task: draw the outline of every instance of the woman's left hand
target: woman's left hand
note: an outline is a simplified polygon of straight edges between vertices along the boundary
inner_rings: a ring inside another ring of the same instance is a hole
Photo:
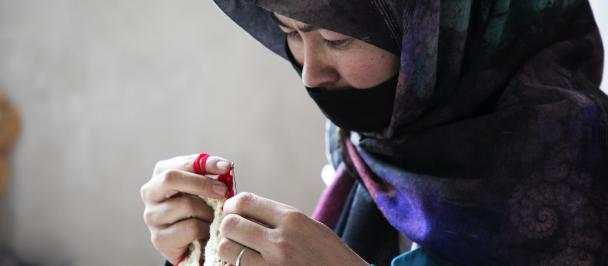
[[[226,215],[221,225],[222,239],[219,246],[219,255],[220,259],[235,266],[237,257],[243,248],[247,248],[241,259],[240,265],[252,266],[265,265],[369,265],[347,246],[326,226],[310,218],[301,212],[290,206],[249,193],[240,193],[225,202],[223,211]]]

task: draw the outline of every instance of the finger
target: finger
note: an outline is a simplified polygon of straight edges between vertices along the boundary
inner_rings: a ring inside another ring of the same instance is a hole
[[[152,242],[156,249],[160,251],[169,259],[175,261],[187,250],[189,244],[198,239],[202,240],[203,247],[209,237],[209,223],[207,223],[197,219],[187,219],[166,228],[155,231],[152,236]]]
[[[269,227],[273,228],[277,226],[285,214],[291,211],[296,211],[293,207],[262,197],[256,195],[252,193],[242,192],[224,202],[224,208],[223,210],[226,215],[231,213],[250,218],[269,226]]]
[[[270,229],[260,224],[235,214],[227,214],[224,218],[220,227],[221,237],[227,238],[258,251],[263,252],[265,247],[269,247],[268,241],[270,233]]]
[[[198,154],[194,154],[192,155],[179,156],[164,160],[160,161],[155,165],[154,172],[156,174],[172,169],[177,169],[186,171],[193,172],[193,164],[195,160],[198,156]],[[230,168],[233,164],[226,159],[218,156],[209,156],[206,161],[205,169],[208,174],[217,175],[226,173]]]
[[[228,172],[232,166],[232,163],[225,159],[221,157],[215,156],[209,156],[206,161],[204,168],[205,174],[216,175],[224,174]],[[187,166],[189,171],[193,172],[193,164],[198,162],[195,157],[194,159],[190,160]]]
[[[213,219],[213,209],[206,204],[200,197],[187,194],[183,194],[181,195],[151,206],[146,208],[144,212],[144,220],[149,226],[164,227],[169,226],[179,221],[189,218],[195,218],[210,223]]]
[[[153,175],[155,175],[171,169],[178,169],[182,170],[187,171],[191,170],[192,162],[198,155],[194,154],[192,155],[178,156],[166,160],[162,160],[157,162],[154,168]]]
[[[250,266],[261,265],[265,265],[267,264],[264,259],[259,252],[251,248],[242,245],[232,240],[223,237],[220,241],[218,248],[218,255],[221,260],[228,263],[232,265],[236,265],[237,260],[238,256],[243,249],[243,248],[247,248],[241,257],[240,261],[240,265],[246,265]]]
[[[149,201],[154,203],[158,203],[166,200],[181,192],[195,195],[199,195],[208,198],[223,199],[227,189],[226,185],[220,181],[207,177],[181,170],[174,169],[166,171],[159,175],[154,177],[150,182],[146,184],[142,190],[144,201]]]

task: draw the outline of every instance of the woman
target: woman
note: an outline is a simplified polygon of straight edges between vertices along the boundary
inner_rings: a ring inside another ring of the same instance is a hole
[[[320,223],[283,204],[251,194],[240,194],[226,202],[220,258],[231,264],[252,265],[362,265],[373,264],[416,265],[450,264],[461,265],[608,265],[608,98],[598,89],[601,78],[603,51],[599,34],[587,1],[565,0],[510,1],[506,0],[396,0],[392,1],[216,0],[217,6],[264,45],[293,64],[311,96],[331,122],[328,128],[329,152],[337,177],[324,193],[313,216]],[[159,163],[152,178],[141,190],[146,207],[146,221],[151,230],[154,246],[173,264],[193,239],[206,239],[210,211],[191,195],[222,197],[225,187],[190,172],[193,157],[186,156]],[[210,172],[223,173],[229,162],[216,156],[206,164]],[[409,252],[405,239],[422,247]]]

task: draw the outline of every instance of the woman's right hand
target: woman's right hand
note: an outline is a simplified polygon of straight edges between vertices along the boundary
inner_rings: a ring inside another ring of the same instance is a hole
[[[208,198],[223,199],[227,189],[226,185],[221,182],[206,176],[195,174],[192,167],[194,161],[198,155],[176,157],[168,160],[160,161],[156,164],[151,179],[141,187],[141,197],[145,205],[144,220],[150,231],[152,244],[170,263],[176,264],[181,256],[185,253],[190,243],[198,239],[204,247],[209,237],[209,226],[213,218],[213,210],[202,201],[198,195]],[[219,157],[211,156],[206,161],[205,169],[208,173],[214,175],[227,173],[231,165],[229,161]]]

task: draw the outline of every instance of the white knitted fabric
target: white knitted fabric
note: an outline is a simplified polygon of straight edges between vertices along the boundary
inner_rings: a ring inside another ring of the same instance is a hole
[[[214,218],[210,226],[210,237],[204,249],[205,250],[204,257],[204,266],[222,266],[224,265],[220,260],[218,254],[218,247],[220,239],[220,226],[224,216],[220,209],[223,206],[224,200],[209,199],[201,197],[214,211]],[[178,266],[200,266],[200,262],[202,253],[201,243],[196,239],[189,247],[189,256],[182,261]]]

